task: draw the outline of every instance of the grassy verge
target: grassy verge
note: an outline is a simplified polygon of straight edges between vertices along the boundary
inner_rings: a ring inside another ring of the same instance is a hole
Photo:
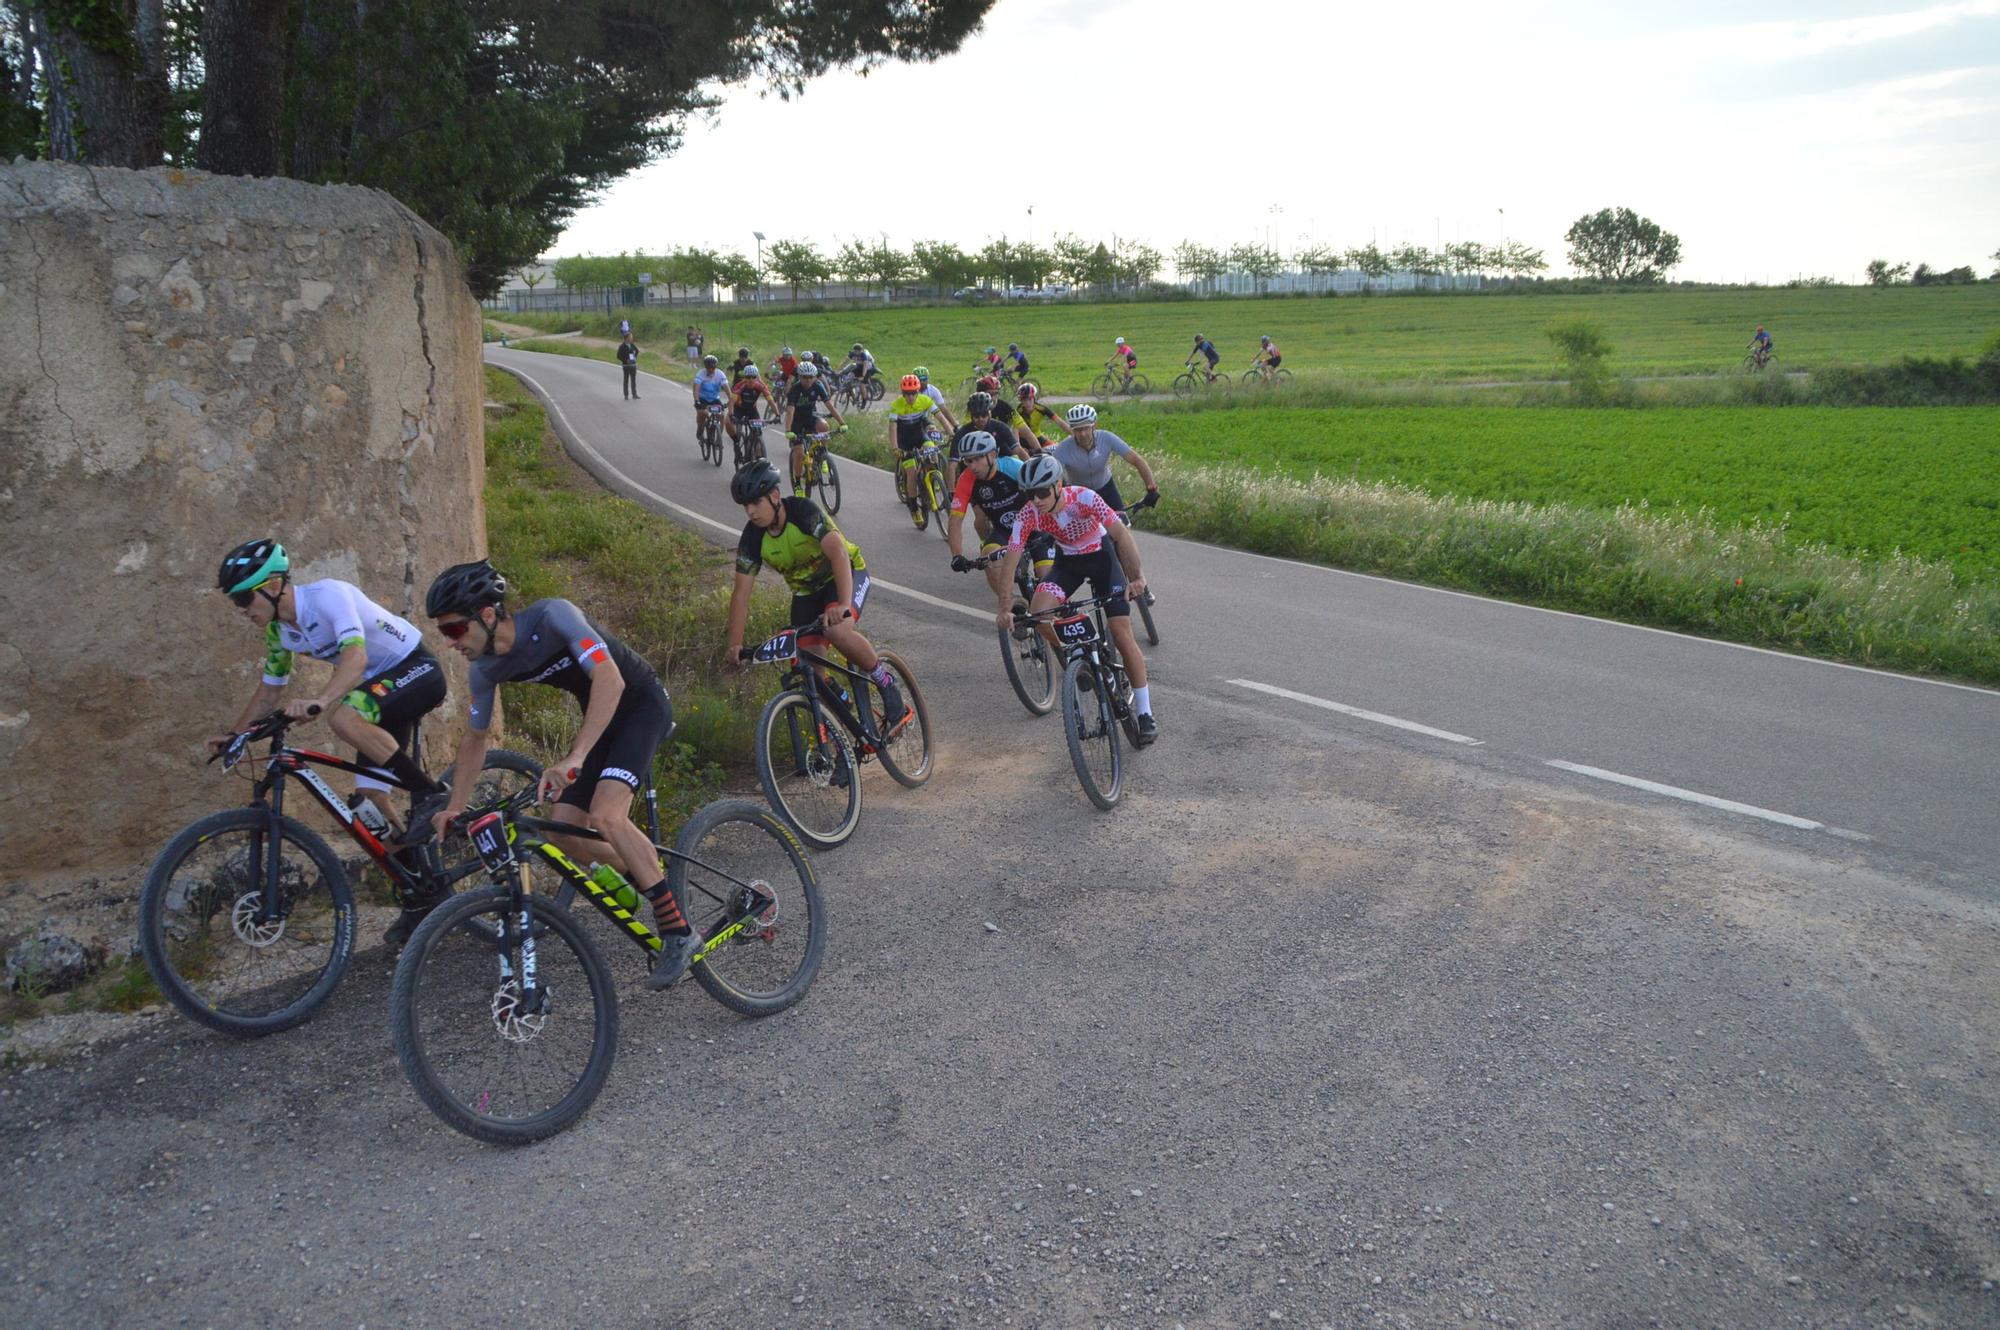
[[[45,994],[33,988],[0,990],[0,1035],[14,1023],[43,1016],[90,1011],[132,1012],[164,1000],[141,958],[135,956],[108,966],[77,987],[59,994]]]
[[[769,673],[731,674],[721,668],[726,610],[733,569],[727,553],[623,498],[606,493],[565,455],[534,398],[513,377],[489,368],[486,393],[506,411],[487,420],[487,524],[492,559],[507,573],[521,603],[553,595],[570,599],[656,667],[673,698],[677,733],[655,760],[664,818],[673,825],[717,793],[731,770],[746,764]],[[509,686],[502,690],[509,742],[550,760],[565,751],[579,719],[574,703],[547,687]],[[773,588],[761,587],[753,604],[752,634],[782,628],[784,604]]]
[[[1169,500],[1147,518],[1147,526],[1213,543],[1500,596],[1524,602],[1864,664],[2000,685],[2000,587],[1963,582],[1949,566],[1901,556],[1870,562],[1797,540],[1779,527],[1719,525],[1706,513],[1667,513],[1631,506],[1599,511],[1566,505],[1441,498],[1402,484],[1318,476],[1300,480],[1166,457],[1155,465]]]

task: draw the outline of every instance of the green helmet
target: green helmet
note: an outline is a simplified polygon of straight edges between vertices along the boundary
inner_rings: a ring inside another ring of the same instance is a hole
[[[913,369],[914,376],[927,383],[930,377],[927,367],[919,366]]]
[[[219,588],[230,595],[245,592],[260,586],[272,577],[289,573],[289,560],[283,546],[268,537],[240,544],[226,556],[219,568],[217,578]]]

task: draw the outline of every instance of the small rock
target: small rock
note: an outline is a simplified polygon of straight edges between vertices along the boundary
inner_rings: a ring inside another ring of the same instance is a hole
[[[1794,1286],[1800,1285],[1804,1282],[1802,1276],[1796,1275],[1791,1275],[1786,1278],[1786,1284]]]
[[[987,921],[983,925],[985,930],[991,933],[998,933],[1002,930],[995,922]]]
[[[1613,1203],[1606,1202],[1602,1204],[1602,1209],[1607,1212],[1615,1212],[1615,1207]]]
[[[46,994],[66,991],[75,987],[102,968],[108,956],[108,946],[97,940],[85,943],[60,932],[52,921],[44,920],[34,936],[20,943],[6,954],[5,968],[9,987]]]

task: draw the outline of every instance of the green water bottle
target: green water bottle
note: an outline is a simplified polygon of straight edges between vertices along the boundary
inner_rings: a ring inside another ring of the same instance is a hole
[[[592,865],[588,873],[589,878],[611,897],[614,901],[629,912],[637,912],[640,899],[639,893],[616,868],[608,864],[597,863]]]

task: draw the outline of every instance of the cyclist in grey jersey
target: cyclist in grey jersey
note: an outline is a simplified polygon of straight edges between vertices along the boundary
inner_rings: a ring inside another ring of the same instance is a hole
[[[1145,507],[1157,503],[1158,485],[1150,467],[1140,454],[1115,433],[1098,427],[1095,409],[1086,404],[1079,404],[1066,413],[1071,435],[1048,450],[1063,465],[1065,482],[1096,491],[1110,507],[1121,512],[1127,508],[1113,479],[1111,463],[1114,456],[1122,457],[1138,471],[1147,491]]]

